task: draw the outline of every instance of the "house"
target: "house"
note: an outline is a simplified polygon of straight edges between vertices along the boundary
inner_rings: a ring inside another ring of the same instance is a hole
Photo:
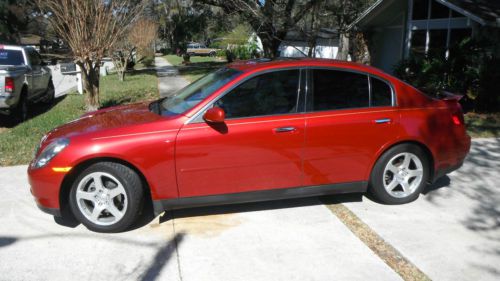
[[[395,65],[400,61],[411,56],[425,55],[431,53],[438,54],[448,57],[450,47],[469,37],[486,37],[500,43],[500,0],[378,0],[363,13],[349,28],[351,32],[361,32],[366,43],[371,64],[391,74]]]
[[[334,29],[321,28],[317,34],[316,39],[316,46],[314,47],[313,54],[315,58],[326,58],[335,59],[337,55],[339,47],[339,33]],[[308,55],[309,47],[306,37],[298,31],[293,30],[288,32],[284,40],[280,45],[279,49],[281,57],[304,57]]]

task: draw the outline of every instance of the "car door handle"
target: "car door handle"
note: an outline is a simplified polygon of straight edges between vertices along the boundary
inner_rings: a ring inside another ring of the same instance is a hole
[[[374,123],[378,124],[391,123],[392,120],[389,118],[381,118],[383,119],[378,119],[374,120]]]
[[[295,131],[296,129],[297,128],[293,127],[289,126],[291,127],[283,127],[275,128],[274,130],[276,133],[291,132]]]

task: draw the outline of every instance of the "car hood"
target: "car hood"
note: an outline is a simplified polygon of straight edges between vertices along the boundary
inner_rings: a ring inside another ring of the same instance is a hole
[[[70,137],[83,134],[91,133],[112,135],[120,131],[126,127],[133,127],[137,125],[141,125],[161,120],[165,120],[165,118],[149,110],[149,103],[139,103],[135,104],[112,107],[84,114],[79,118],[56,128],[47,134],[46,140],[48,140],[60,137]]]

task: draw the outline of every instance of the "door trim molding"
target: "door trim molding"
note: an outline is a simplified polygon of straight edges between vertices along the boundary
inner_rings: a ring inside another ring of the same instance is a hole
[[[245,192],[214,195],[178,198],[158,200],[154,200],[153,204],[155,215],[157,215],[164,211],[174,210],[178,209],[222,205],[256,202],[309,197],[347,193],[363,193],[367,191],[368,181],[359,181],[353,182],[303,187],[285,188]]]

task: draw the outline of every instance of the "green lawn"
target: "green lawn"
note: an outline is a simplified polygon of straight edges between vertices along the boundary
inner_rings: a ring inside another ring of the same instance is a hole
[[[483,138],[490,137],[500,137],[500,113],[484,114],[479,114],[470,112],[465,115],[465,121],[469,135],[474,138],[478,138],[483,137]]]
[[[51,106],[37,104],[32,106],[34,116],[29,120],[11,127],[3,128],[0,133],[0,166],[26,164],[31,160],[34,149],[43,135],[55,127],[72,120],[78,117],[84,113],[84,103],[83,96],[75,93],[59,99]],[[116,75],[105,76],[101,80],[101,90],[100,97],[102,107],[117,105],[158,98],[157,79],[154,71],[144,72],[137,71],[139,73],[127,75],[124,82],[119,82]],[[6,123],[6,119],[4,116],[0,121],[0,127],[4,127],[4,123]]]
[[[224,66],[226,63],[225,59],[215,57],[199,56],[194,56],[190,58],[191,63],[187,64],[183,64],[183,58],[176,55],[167,55],[163,57],[168,61],[168,62],[177,67],[181,75],[188,80],[192,82],[212,71]]]

